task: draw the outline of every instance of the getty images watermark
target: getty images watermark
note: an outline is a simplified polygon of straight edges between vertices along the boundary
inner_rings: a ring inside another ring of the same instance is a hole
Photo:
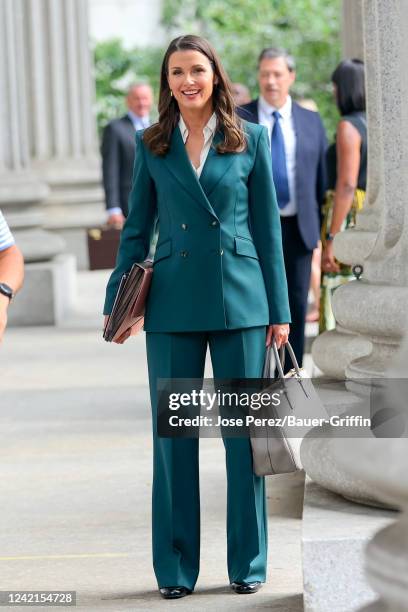
[[[281,416],[273,416],[261,417],[254,414],[246,414],[244,418],[239,416],[231,417],[226,417],[219,414],[214,417],[201,414],[191,417],[187,417],[173,414],[169,416],[169,427],[241,427],[245,426],[266,427],[320,427],[327,425],[334,427],[371,427],[371,418],[360,415],[348,415],[344,416],[334,415],[326,418],[309,416],[305,417],[300,417],[293,414],[285,414]],[[246,408],[255,412],[263,408],[281,406],[283,391],[268,393],[222,392],[218,390],[212,393],[202,390],[193,389],[190,393],[186,392],[174,392],[169,394],[168,406],[170,411],[177,411],[184,407],[200,407],[207,411],[213,411],[216,406]]]
[[[348,410],[344,409],[344,401],[338,405],[320,399],[334,396],[339,391],[338,396],[342,398],[351,381],[327,381],[320,379],[291,380],[237,379],[158,379],[157,434],[163,437],[218,437],[281,436],[283,430],[286,437],[372,437],[408,437],[408,412],[398,410],[390,403],[391,391],[377,379],[356,382],[358,395],[348,392],[353,399]],[[394,379],[391,384],[393,390],[399,382],[398,394],[403,397],[408,396],[408,379],[398,380]]]

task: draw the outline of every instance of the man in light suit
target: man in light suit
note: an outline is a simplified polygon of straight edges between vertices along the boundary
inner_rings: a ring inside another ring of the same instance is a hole
[[[132,177],[135,152],[135,131],[150,126],[149,114],[151,110],[153,99],[152,89],[148,84],[136,83],[130,87],[126,99],[128,113],[122,117],[109,123],[104,130],[101,150],[103,162],[103,180],[108,218],[108,224],[121,228],[128,213],[128,199],[132,183]]]
[[[279,207],[282,230],[282,239],[292,321],[291,330],[289,339],[294,349],[297,359],[301,366],[304,349],[304,334],[312,255],[320,236],[321,207],[326,187],[325,154],[327,143],[325,131],[319,114],[301,107],[288,95],[296,76],[294,59],[284,49],[268,48],[261,52],[258,62],[258,78],[260,90],[260,97],[239,108],[239,115],[246,120],[267,126],[270,138],[273,175]]]

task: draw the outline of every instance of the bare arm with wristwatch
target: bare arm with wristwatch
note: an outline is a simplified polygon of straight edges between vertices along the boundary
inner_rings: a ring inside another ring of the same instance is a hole
[[[340,269],[338,264],[334,256],[333,245],[333,241],[336,234],[342,229],[343,223],[352,206],[354,194],[358,183],[358,178],[360,163],[360,156],[361,138],[356,128],[350,123],[346,121],[341,121],[338,126],[336,142],[337,156],[337,177],[332,218],[330,226],[326,235],[326,244],[323,250],[322,257],[322,268],[324,272],[329,272],[338,273]]]
[[[0,210],[0,343],[2,340],[7,322],[7,313],[9,305],[15,294],[21,287],[23,283],[24,273],[24,262],[22,254],[19,248],[14,244],[14,240],[3,216]]]

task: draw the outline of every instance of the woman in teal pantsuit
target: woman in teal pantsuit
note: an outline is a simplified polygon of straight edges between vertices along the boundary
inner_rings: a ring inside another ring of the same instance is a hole
[[[155,221],[159,221],[159,234],[154,260],[154,273],[145,315],[146,342],[153,421],[154,459],[153,494],[153,564],[160,592],[165,599],[181,597],[193,591],[199,572],[200,525],[198,439],[162,438],[157,435],[157,378],[202,378],[207,344],[209,345],[215,378],[253,378],[261,376],[265,349],[274,336],[278,346],[287,342],[290,318],[281,242],[280,221],[273,182],[268,137],[265,127],[244,122],[237,117],[228,79],[215,52],[204,38],[188,35],[171,41],[162,65],[158,123],[136,134],[136,154],[132,189],[129,200],[129,214],[123,230],[116,266],[108,282],[104,313],[110,313],[121,276],[137,261],[143,261],[148,254]],[[227,536],[229,581],[236,594],[255,593],[266,579],[267,541],[267,518],[264,479],[253,474],[250,440],[246,438],[224,438],[227,474]]]

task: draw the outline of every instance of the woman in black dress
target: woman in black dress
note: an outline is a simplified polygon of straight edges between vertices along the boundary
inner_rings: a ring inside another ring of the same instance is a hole
[[[331,305],[332,295],[336,288],[352,279],[353,275],[350,266],[340,263],[335,259],[333,251],[333,240],[336,233],[355,226],[357,212],[361,210],[365,197],[367,170],[367,132],[365,106],[364,64],[359,59],[343,60],[333,72],[332,80],[336,102],[341,115],[337,130],[335,143],[328,148],[327,155],[328,187],[323,213],[322,236],[322,278],[319,329],[320,333],[335,328],[335,321]]]

